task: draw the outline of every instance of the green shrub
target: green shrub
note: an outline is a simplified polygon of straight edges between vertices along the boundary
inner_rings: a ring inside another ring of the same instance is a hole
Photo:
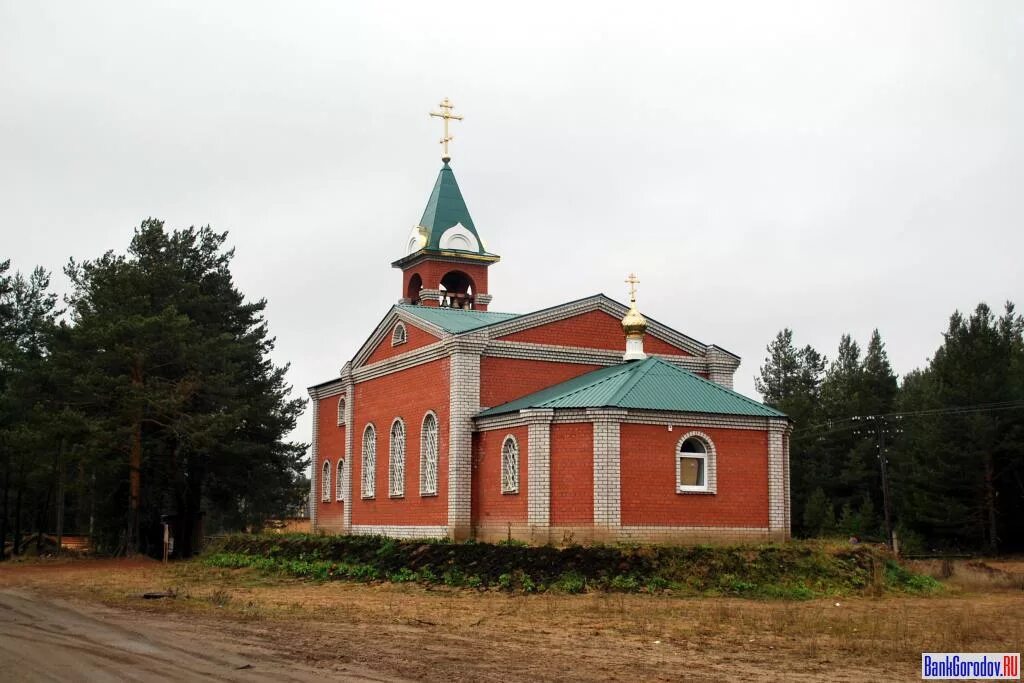
[[[208,566],[226,569],[247,569],[317,580],[417,582],[452,586],[542,592],[549,589],[569,593],[597,590],[658,592],[668,590],[697,595],[731,595],[755,598],[794,599],[885,591],[928,593],[939,589],[939,584],[902,568],[884,549],[866,544],[855,546],[834,542],[798,542],[757,546],[666,546],[636,545],[551,547],[529,547],[518,541],[496,543],[455,543],[442,540],[402,540],[380,537],[294,534],[269,536],[235,535],[220,540],[202,559]]]
[[[551,587],[556,590],[567,593],[581,593],[585,591],[587,586],[585,578],[575,571],[571,571],[560,576],[557,581],[553,583]]]

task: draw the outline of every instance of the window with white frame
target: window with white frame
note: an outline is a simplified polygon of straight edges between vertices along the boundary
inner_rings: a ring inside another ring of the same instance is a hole
[[[676,465],[677,493],[715,493],[715,477],[716,469],[714,445],[706,435],[696,432],[692,432],[683,436],[678,443],[676,451]]]
[[[420,489],[421,495],[437,495],[438,443],[438,421],[435,413],[427,412],[423,419],[421,431],[420,454]]]
[[[344,463],[344,459],[338,458],[335,477],[336,477],[336,495],[335,497],[337,501],[341,501],[345,500],[343,483]]]
[[[404,422],[400,418],[396,418],[392,424],[390,432],[389,449],[389,496],[394,497],[400,497],[404,495],[405,462],[406,439]]]
[[[407,342],[407,331],[404,323],[398,322],[393,329],[392,338],[392,346],[397,346]]]
[[[362,445],[361,478],[361,494],[363,498],[374,498],[375,494],[376,443],[375,427],[369,423],[364,430]]]
[[[331,502],[331,466],[330,461],[324,461],[322,469],[322,478],[321,482],[322,502]]]
[[[503,494],[514,494],[519,492],[519,449],[517,441],[514,436],[508,434],[503,443],[501,453],[501,490]]]
[[[337,413],[337,423],[339,426],[345,424],[345,412],[346,402],[344,397],[339,398]]]

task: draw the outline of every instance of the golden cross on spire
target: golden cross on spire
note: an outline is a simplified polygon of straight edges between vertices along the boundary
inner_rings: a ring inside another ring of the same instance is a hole
[[[463,120],[463,116],[450,113],[454,105],[450,103],[447,97],[439,104],[441,112],[430,112],[430,116],[443,119],[444,130],[444,134],[440,141],[443,146],[443,151],[442,160],[446,163],[450,161],[450,157],[448,147],[448,143],[455,138],[449,134],[449,120]]]
[[[636,298],[636,293],[637,285],[641,282],[638,278],[634,273],[630,273],[625,281],[629,285],[630,297],[630,302],[635,304]]]

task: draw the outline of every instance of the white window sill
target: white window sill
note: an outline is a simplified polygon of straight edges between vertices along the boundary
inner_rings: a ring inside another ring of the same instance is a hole
[[[429,492],[422,492],[421,490],[420,495],[422,497],[437,497],[438,495],[439,494],[435,491]]]
[[[681,495],[690,494],[695,494],[714,495],[715,491],[704,488],[683,488],[681,487],[677,489],[676,493]]]

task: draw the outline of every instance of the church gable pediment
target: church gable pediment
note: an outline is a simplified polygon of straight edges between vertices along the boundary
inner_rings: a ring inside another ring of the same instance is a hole
[[[620,350],[625,346],[621,320],[627,310],[626,306],[601,294],[522,316],[508,322],[493,326],[490,330],[491,338],[503,341],[615,350]],[[704,344],[655,321],[651,320],[647,332],[646,348],[649,353],[669,355],[706,356],[708,347]]]
[[[379,362],[404,354],[440,341],[445,335],[444,331],[424,321],[397,308],[392,308],[355,355],[352,362],[353,369]]]

